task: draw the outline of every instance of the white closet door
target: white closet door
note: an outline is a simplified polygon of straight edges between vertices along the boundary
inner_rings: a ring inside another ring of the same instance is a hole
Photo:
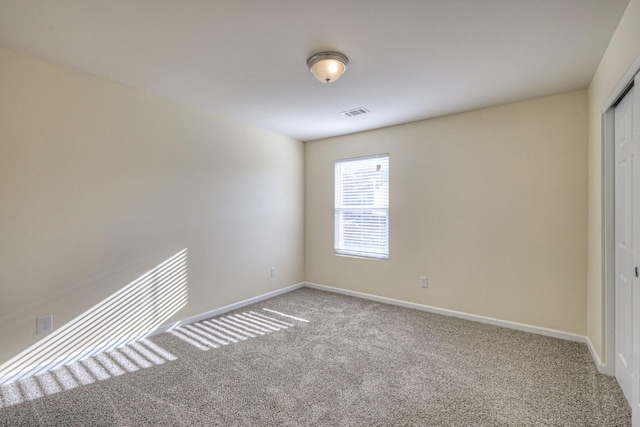
[[[634,352],[634,338],[639,332],[634,322],[634,305],[637,304],[638,282],[636,268],[639,254],[638,249],[638,192],[640,188],[638,177],[639,144],[634,135],[634,105],[636,89],[632,88],[615,109],[615,245],[616,249],[615,258],[615,314],[615,338],[616,346],[615,375],[628,401],[632,404],[634,386],[637,381],[634,370]]]

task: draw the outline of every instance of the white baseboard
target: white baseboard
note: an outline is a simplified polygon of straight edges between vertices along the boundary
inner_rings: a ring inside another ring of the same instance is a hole
[[[592,358],[599,372],[603,374],[610,375],[614,375],[615,373],[610,372],[609,366],[605,363],[602,362],[592,343],[588,337],[586,337],[586,344],[588,348]]]
[[[602,362],[588,337],[563,331],[514,322],[429,306],[360,292],[308,282],[303,282],[229,305],[190,317],[170,325],[165,325],[150,333],[151,336],[166,332],[179,326],[193,323],[253,304],[303,287],[307,287],[361,298],[394,305],[463,319],[507,328],[575,342],[585,343],[599,372],[604,374],[611,375],[607,365]]]
[[[73,354],[68,354],[56,359],[51,359],[44,362],[26,367],[22,366],[12,369],[0,369],[0,385],[12,382],[35,375],[39,373],[54,369],[92,356],[98,353],[120,347],[135,341],[169,331],[177,327],[200,321],[209,318],[259,302],[294,290],[303,287],[305,283],[299,283],[232,304],[222,307],[169,324],[128,337],[121,337],[116,340],[100,344],[91,348],[87,348]],[[0,367],[1,368],[12,365],[13,359]],[[31,350],[37,343],[29,349],[27,351]]]
[[[193,323],[229,312],[300,288],[305,287],[341,294],[423,311],[517,330],[586,344],[596,365],[599,372],[611,375],[608,371],[607,365],[602,363],[588,337],[567,332],[497,319],[450,310],[364,293],[307,282],[302,282],[245,300],[212,310],[166,325],[161,326],[146,333],[138,335],[138,339],[167,332],[180,326]],[[87,354],[69,356],[63,361],[57,360],[29,369],[34,374],[47,369],[87,357],[101,349],[94,348],[86,351]],[[28,376],[30,374],[22,370],[17,376],[0,377],[0,384]],[[120,342],[102,346],[105,350],[126,344],[132,341],[131,337]]]
[[[585,343],[587,342],[587,337],[580,335],[562,331],[514,322],[476,315],[445,309],[384,297],[318,284],[305,282],[304,286],[312,288],[352,296],[380,302],[404,307],[442,315],[454,317],[477,322],[503,327],[571,341]]]
[[[197,322],[229,312],[279,295],[290,292],[305,286],[305,283],[300,283],[293,285],[270,292],[245,300],[225,306],[196,315],[176,322],[171,324],[161,326],[151,332],[148,336],[153,336],[170,331],[175,328]]]

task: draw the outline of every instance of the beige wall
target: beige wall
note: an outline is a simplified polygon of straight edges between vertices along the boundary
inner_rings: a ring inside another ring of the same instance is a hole
[[[588,90],[589,96],[589,181],[588,234],[589,238],[588,265],[588,338],[604,363],[607,354],[604,348],[604,302],[603,258],[602,189],[602,145],[601,110],[605,101],[640,51],[640,0],[631,0],[627,9],[604,55]]]
[[[305,143],[305,279],[311,282],[448,309],[580,334],[586,334],[587,120],[587,92],[584,90],[362,133]],[[334,160],[342,158],[390,152],[390,259],[386,261],[334,256],[333,249]],[[419,276],[429,276],[429,289],[420,289]]]
[[[285,137],[223,120],[212,115],[73,70],[0,48],[0,276],[0,364],[36,341],[35,317],[52,313],[58,327],[83,313],[178,251],[188,248],[188,304],[171,318],[181,319],[303,281],[303,143]],[[270,278],[270,266],[277,266],[277,278]]]
[[[189,252],[189,303],[171,318],[177,320],[305,280],[429,305],[587,335],[604,360],[604,292],[602,274],[601,125],[599,108],[640,50],[640,0],[631,1],[587,92],[580,91],[353,135],[306,143],[303,172],[303,146],[299,141],[224,120],[210,114],[40,60],[0,48],[0,273],[0,364],[37,340],[34,318],[52,313],[58,327],[99,303],[138,276],[185,247]],[[333,256],[333,160],[379,152],[391,153],[391,260],[373,261]],[[430,289],[419,289],[418,276],[429,276]],[[306,182],[304,238],[303,242],[303,173]],[[269,278],[269,266],[278,267],[278,278]],[[588,226],[588,264],[585,253]]]

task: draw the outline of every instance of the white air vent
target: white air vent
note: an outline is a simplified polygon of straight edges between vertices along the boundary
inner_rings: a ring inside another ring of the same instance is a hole
[[[341,112],[340,114],[346,117],[351,117],[360,115],[370,113],[370,111],[363,107],[359,107],[357,108]]]

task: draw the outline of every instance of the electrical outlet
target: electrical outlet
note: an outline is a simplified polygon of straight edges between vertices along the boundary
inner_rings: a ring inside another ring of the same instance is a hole
[[[426,277],[420,277],[420,286],[423,288],[428,288],[428,278]]]
[[[53,316],[51,315],[47,315],[49,316],[44,316],[37,319],[37,334],[44,334],[53,331]]]
[[[276,267],[271,267],[270,272],[270,276],[273,277],[271,278],[276,277]]]

